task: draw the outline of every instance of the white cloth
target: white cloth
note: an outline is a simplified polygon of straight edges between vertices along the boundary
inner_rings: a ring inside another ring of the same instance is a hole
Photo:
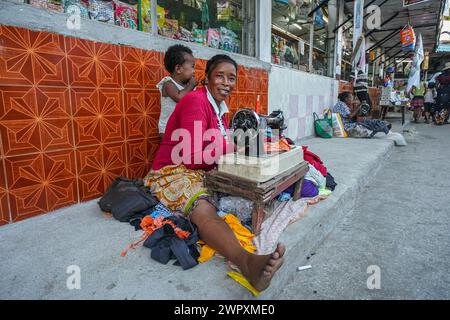
[[[211,105],[212,105],[216,115],[218,119],[218,124],[222,135],[227,139],[227,135],[226,130],[223,123],[222,122],[222,117],[225,113],[229,112],[229,110],[225,102],[223,101],[221,102],[219,106],[217,106],[217,104],[210,92],[207,86],[206,87],[207,97]]]
[[[435,103],[435,99],[437,95],[435,90],[433,89],[427,89],[427,91],[424,97],[425,103]]]
[[[182,90],[185,88],[179,84],[169,76],[165,76],[156,86],[160,91],[161,95],[161,111],[159,120],[158,125],[159,133],[164,133],[168,121],[170,117],[174,110],[177,103],[172,98],[168,97],[163,97],[162,92],[163,87],[166,82],[171,81],[175,84],[178,90]]]
[[[269,254],[274,252],[280,236],[287,226],[301,218],[305,217],[308,206],[307,199],[300,199],[296,201],[292,200],[282,202],[266,220],[262,223],[261,227],[260,234],[253,239],[253,241],[257,249],[255,254],[262,255]]]
[[[407,91],[411,90],[413,86],[419,88],[420,84],[420,76],[421,64],[424,59],[424,52],[423,45],[422,36],[423,35],[419,34],[418,41],[416,49],[414,58],[413,59],[411,70],[409,74],[408,82],[407,87]]]
[[[325,188],[326,184],[326,179],[315,167],[310,164],[308,164],[309,168],[309,170],[306,174],[304,178],[312,182],[319,188]]]

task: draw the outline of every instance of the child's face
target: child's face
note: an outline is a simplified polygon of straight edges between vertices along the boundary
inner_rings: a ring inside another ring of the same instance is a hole
[[[181,77],[180,77],[183,82],[187,82],[194,76],[195,58],[190,54],[185,54],[185,62],[181,65],[177,66],[178,71]]]

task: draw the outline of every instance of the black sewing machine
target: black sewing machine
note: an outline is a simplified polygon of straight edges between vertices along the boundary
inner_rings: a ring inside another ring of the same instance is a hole
[[[261,115],[250,109],[240,109],[233,117],[231,126],[233,130],[234,143],[238,145],[238,152],[243,153],[247,156],[265,156],[264,143],[265,137],[270,137],[276,140],[280,140],[282,133],[287,127],[284,123],[285,119],[282,110],[273,111],[270,115]]]

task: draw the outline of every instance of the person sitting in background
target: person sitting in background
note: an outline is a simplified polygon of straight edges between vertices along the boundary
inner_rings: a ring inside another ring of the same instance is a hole
[[[353,95],[349,92],[342,92],[338,97],[339,101],[335,105],[332,110],[334,113],[339,113],[342,119],[345,129],[350,137],[371,138],[378,132],[383,132],[386,134],[388,134],[391,128],[391,124],[381,120],[376,119],[372,120],[366,120],[363,122],[357,122],[353,120],[359,111],[359,107],[352,111],[349,106],[351,106],[353,101]]]

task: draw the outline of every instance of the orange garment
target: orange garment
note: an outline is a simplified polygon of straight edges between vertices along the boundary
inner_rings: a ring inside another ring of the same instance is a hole
[[[279,140],[274,142],[265,142],[264,145],[265,152],[273,152],[288,151],[292,149],[291,145],[289,145],[289,144],[285,138],[283,138]]]
[[[222,218],[228,225],[230,227],[243,248],[248,252],[253,253],[256,251],[256,247],[252,241],[254,236],[248,229],[243,226],[237,217],[232,214],[227,214]],[[217,251],[210,247],[201,240],[197,242],[201,247],[200,257],[198,258],[198,262],[202,263],[207,261],[211,259]]]
[[[161,216],[155,219],[150,216],[145,216],[142,220],[140,226],[144,232],[143,236],[138,241],[134,243],[129,245],[121,254],[121,256],[125,256],[129,250],[134,248],[142,242],[143,242],[156,230],[167,224],[171,226],[179,238],[183,239],[187,238],[190,234],[190,232],[182,230],[175,225],[172,221]]]

